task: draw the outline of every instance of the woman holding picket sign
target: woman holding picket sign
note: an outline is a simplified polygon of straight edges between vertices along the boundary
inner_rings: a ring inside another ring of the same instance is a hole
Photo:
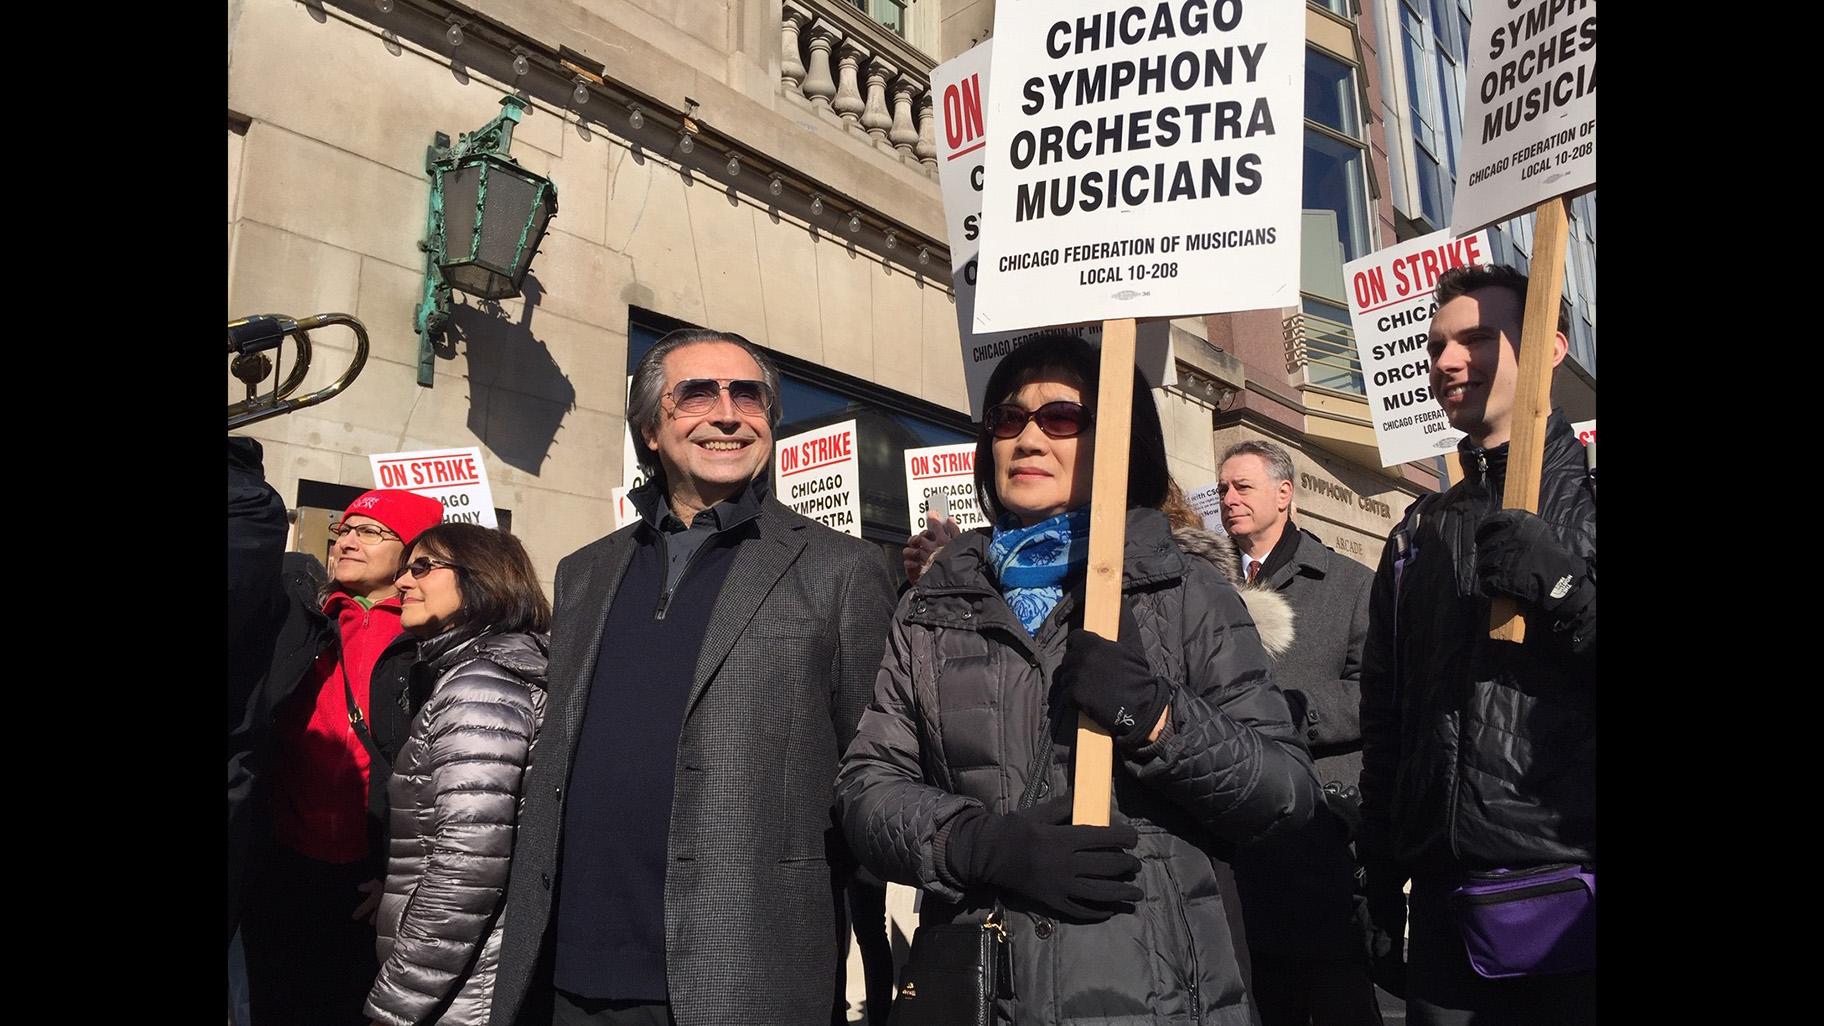
[[[1019,1024],[1142,1022],[1248,1023],[1253,1019],[1241,969],[1240,914],[1225,858],[1240,844],[1306,823],[1320,799],[1318,785],[1281,693],[1271,683],[1260,633],[1226,566],[1180,549],[1160,508],[1170,487],[1160,421],[1144,382],[1136,374],[1119,642],[1081,630],[1094,444],[1098,358],[1087,342],[1050,332],[1014,351],[992,373],[975,464],[977,493],[996,526],[963,534],[944,548],[899,603],[876,691],[838,775],[838,801],[845,831],[860,861],[883,878],[923,888],[921,922],[895,1007],[895,1023],[974,1022],[978,1001],[992,1005],[990,1021]],[[1072,743],[1079,709],[1112,732],[1117,756],[1110,827],[1070,826]],[[979,968],[993,983],[983,997],[969,983]]]

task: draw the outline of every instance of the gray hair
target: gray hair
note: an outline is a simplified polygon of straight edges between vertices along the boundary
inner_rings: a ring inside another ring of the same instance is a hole
[[[627,407],[627,422],[638,439],[642,428],[656,428],[661,414],[660,400],[665,392],[664,360],[672,352],[692,345],[708,343],[725,343],[737,346],[749,355],[760,368],[766,385],[775,399],[767,417],[769,428],[776,428],[781,419],[782,405],[779,396],[779,374],[776,366],[761,349],[739,334],[705,329],[679,329],[666,333],[641,358],[634,372]],[[656,451],[635,442],[636,458],[642,472],[648,479],[664,484],[664,471]]]
[[[1219,467],[1233,457],[1241,455],[1256,455],[1264,461],[1271,481],[1293,481],[1294,467],[1289,453],[1278,444],[1262,440],[1248,440],[1230,446],[1224,453],[1219,463]]]

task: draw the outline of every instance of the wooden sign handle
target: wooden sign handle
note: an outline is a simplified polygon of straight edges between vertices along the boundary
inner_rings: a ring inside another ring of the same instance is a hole
[[[1568,217],[1564,197],[1554,197],[1536,207],[1528,287],[1517,364],[1518,379],[1515,392],[1505,484],[1502,497],[1502,507],[1538,512],[1546,423],[1550,410],[1550,387],[1568,233]],[[1525,620],[1512,599],[1498,596],[1491,603],[1491,639],[1521,643],[1525,636]]]
[[[1095,439],[1084,628],[1112,641],[1117,640],[1121,597],[1135,354],[1136,321],[1130,318],[1103,322],[1095,429]],[[1111,821],[1113,746],[1110,734],[1086,714],[1079,714],[1073,781],[1073,824],[1105,826]]]

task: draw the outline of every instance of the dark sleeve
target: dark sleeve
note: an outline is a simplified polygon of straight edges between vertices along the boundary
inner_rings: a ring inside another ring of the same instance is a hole
[[[1169,731],[1125,756],[1126,766],[1141,780],[1196,816],[1215,836],[1240,844],[1307,824],[1320,803],[1318,782],[1284,696],[1270,678],[1268,657],[1239,593],[1210,567],[1192,572],[1185,585],[1183,634],[1188,678],[1172,700]]]
[[[891,578],[877,551],[872,545],[854,561],[840,597],[836,627],[837,653],[833,679],[832,711],[838,752],[846,751],[855,736],[858,721],[872,696],[896,602]]]
[[[1399,755],[1400,724],[1394,668],[1395,639],[1393,631],[1395,545],[1391,534],[1369,592],[1368,629],[1362,656],[1359,721],[1361,730],[1363,767],[1359,785],[1363,821],[1359,841],[1362,859],[1391,857],[1389,806]],[[1394,531],[1395,536],[1406,527],[1405,520]]]
[[[1370,594],[1374,577],[1362,567],[1359,574],[1353,564],[1335,577],[1339,601],[1336,605],[1346,609],[1349,617],[1346,642],[1338,677],[1334,680],[1318,682],[1305,690],[1310,711],[1318,714],[1310,724],[1310,743],[1323,746],[1353,744],[1361,738],[1360,703],[1363,652],[1368,630]],[[1340,555],[1333,557],[1334,562],[1348,559]]]
[[[914,692],[914,673],[908,629],[902,617],[896,617],[889,633],[874,692],[841,763],[837,783],[839,817],[851,848],[860,862],[881,879],[923,888],[952,901],[961,899],[961,892],[940,875],[947,827],[956,814],[979,803],[925,782],[921,753],[920,708]]]
[[[227,458],[227,565],[226,598],[230,674],[229,685],[228,726],[231,735],[242,726],[250,697],[270,664],[273,642],[285,610],[280,571],[288,525],[284,501],[264,479],[261,447],[254,439],[229,436]]]

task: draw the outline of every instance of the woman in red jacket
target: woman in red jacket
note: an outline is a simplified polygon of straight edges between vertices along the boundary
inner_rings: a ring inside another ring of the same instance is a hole
[[[269,835],[262,839],[243,923],[253,1015],[260,1025],[361,1023],[363,1001],[376,973],[373,920],[385,858],[376,819],[370,827],[370,793],[384,797],[388,768],[369,728],[379,704],[400,701],[403,679],[374,669],[413,649],[412,639],[402,635],[400,600],[393,581],[414,538],[441,520],[443,506],[435,499],[403,491],[374,489],[356,499],[335,526],[328,587],[316,625],[320,638],[317,656],[291,693],[274,708],[269,771]]]

